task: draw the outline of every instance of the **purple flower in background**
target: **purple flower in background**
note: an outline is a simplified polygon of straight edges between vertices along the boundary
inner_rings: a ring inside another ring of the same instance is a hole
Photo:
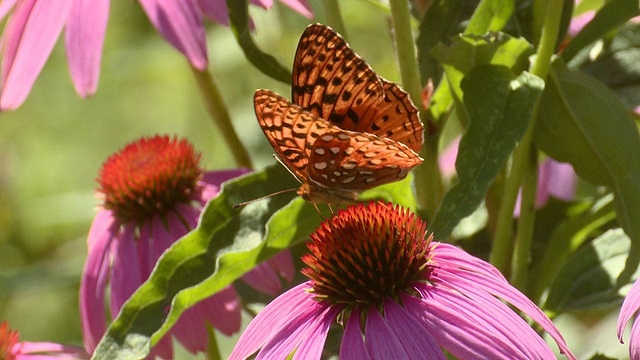
[[[344,328],[339,359],[447,359],[442,349],[461,359],[556,359],[551,349],[528,323],[508,306],[513,306],[529,316],[548,332],[568,358],[575,359],[550,319],[526,297],[510,285],[493,266],[449,244],[432,242],[432,236],[427,236],[425,223],[408,210],[386,203],[368,203],[349,207],[325,222],[311,236],[310,253],[302,259],[308,267],[302,271],[310,280],[289,290],[267,305],[248,326],[231,354],[229,359],[246,359],[257,353],[257,358],[283,359],[295,351],[294,359],[320,359],[329,329],[336,322]]]
[[[139,139],[110,157],[103,165],[98,180],[104,203],[95,218],[88,236],[89,251],[80,288],[80,306],[85,346],[92,353],[106,329],[105,309],[106,303],[105,294],[109,285],[109,308],[111,316],[115,317],[124,303],[149,276],[156,262],[165,250],[196,226],[203,206],[218,193],[222,182],[246,173],[244,169],[203,173],[199,166],[200,156],[188,141],[164,136]],[[196,353],[207,350],[208,341],[206,323],[210,324],[227,336],[240,330],[240,304],[235,288],[229,286],[184,312],[171,331],[154,346],[150,354],[167,359],[174,357],[170,333],[190,352]],[[255,273],[247,273],[248,283],[269,294],[277,294],[282,288],[281,277],[291,280],[295,272],[289,252],[285,252],[258,266]]]
[[[2,34],[3,40],[1,70],[2,74],[0,100],[0,110],[12,110],[17,108],[24,102],[64,28],[65,32],[65,43],[70,73],[76,92],[83,98],[93,95],[97,90],[103,46],[109,14],[110,0],[5,0],[0,3],[0,21],[11,11]],[[228,24],[228,17],[225,0],[138,0],[153,25],[162,36],[187,58],[193,67],[202,71],[207,68],[208,63],[205,28],[203,22],[203,14],[217,21]],[[306,0],[281,0],[286,4],[306,17],[312,17],[311,10]],[[273,0],[251,0],[258,5],[269,9],[273,4]]]
[[[623,334],[628,322],[640,309],[640,280],[636,280],[626,297],[621,307],[618,320],[617,335],[620,342],[623,343]],[[629,345],[629,354],[631,360],[640,360],[640,322],[636,319],[633,323],[631,330]]]
[[[54,343],[46,342],[20,342],[18,332],[9,328],[8,324],[5,320],[0,326],[0,359],[7,360],[74,360],[89,359],[89,355],[82,348]]]

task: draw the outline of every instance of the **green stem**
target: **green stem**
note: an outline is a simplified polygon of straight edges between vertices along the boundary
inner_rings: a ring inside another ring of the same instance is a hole
[[[208,345],[207,350],[205,356],[207,360],[222,360],[219,349],[214,329],[211,325],[207,324]]]
[[[192,67],[192,70],[201,92],[207,109],[211,117],[221,132],[223,137],[232,153],[237,164],[241,167],[252,168],[253,166],[247,150],[242,144],[233,127],[231,119],[220,92],[215,83],[210,73],[206,71],[200,71]]]
[[[328,24],[335,30],[342,35],[345,39],[347,38],[346,27],[343,21],[341,14],[340,8],[337,0],[323,0],[323,5]]]
[[[528,130],[514,152],[511,171],[505,183],[505,190],[498,216],[496,232],[494,238],[492,253],[490,261],[501,271],[505,272],[509,259],[509,251],[511,244],[513,213],[519,187],[526,167],[531,166],[530,155],[533,139],[533,131],[539,107],[539,99],[534,108]],[[531,73],[545,80],[549,71],[558,33],[563,4],[563,0],[548,0],[546,6],[543,27],[536,57],[531,69]],[[516,247],[521,250],[531,241],[533,228],[528,225],[533,222],[535,211],[528,214],[521,214],[519,222],[525,228],[517,230]],[[522,201],[530,201],[524,198],[524,194],[535,197],[536,181],[528,181],[522,186],[532,186],[533,189],[523,189],[523,196]],[[519,273],[515,278],[526,278],[526,273]],[[520,267],[520,271],[527,271],[525,267]]]
[[[526,289],[527,283],[530,255],[533,238],[535,215],[535,205],[538,173],[537,168],[537,152],[534,145],[529,148],[529,160],[524,169],[522,180],[522,193],[520,207],[520,214],[514,247],[512,263],[511,282],[517,289]]]
[[[427,114],[422,103],[422,87],[419,74],[414,40],[412,31],[409,4],[407,0],[390,0],[390,6],[394,29],[394,36],[400,73],[403,87],[408,93],[420,112],[424,124],[427,120]],[[437,135],[424,147],[420,153],[426,162],[415,170],[416,179],[415,183],[418,200],[421,209],[425,210],[430,219],[434,216],[443,192],[443,187],[440,173],[437,167]],[[424,134],[429,135],[428,131]]]

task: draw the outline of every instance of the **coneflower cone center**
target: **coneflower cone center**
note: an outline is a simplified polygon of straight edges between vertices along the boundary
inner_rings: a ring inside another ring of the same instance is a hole
[[[115,212],[117,216],[126,220],[134,219],[143,220],[154,214],[163,213],[181,203],[188,202],[202,173],[199,167],[200,154],[196,153],[192,145],[184,139],[169,138],[168,136],[157,136],[149,138],[144,138],[130,144],[120,151],[112,156],[104,163],[97,180],[100,185],[99,191],[104,195],[105,207]]]
[[[17,331],[12,331],[8,326],[8,324],[5,320],[0,326],[0,360],[12,360],[15,358],[11,353],[13,346],[17,343],[19,339],[19,335]]]
[[[339,212],[336,216],[325,222],[311,236],[311,242],[308,246],[312,253],[303,257],[303,261],[309,266],[301,271],[312,280],[315,299],[353,306],[379,305],[386,299],[398,300],[400,292],[411,292],[412,282],[425,280],[426,266],[428,262],[428,252],[431,239],[426,233],[426,223],[406,209],[379,202],[366,205],[360,204]]]

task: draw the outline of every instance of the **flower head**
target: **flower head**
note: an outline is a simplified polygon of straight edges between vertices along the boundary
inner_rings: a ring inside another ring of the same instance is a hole
[[[617,333],[618,338],[621,343],[623,342],[623,334],[628,322],[640,309],[640,280],[636,280],[626,297],[621,307],[618,320]],[[640,322],[636,319],[633,323],[631,330],[629,345],[629,354],[631,360],[636,360],[640,359]]]
[[[62,345],[54,343],[44,342],[20,342],[18,332],[9,328],[8,324],[5,320],[0,326],[0,359],[5,360],[27,360],[31,359],[48,360],[76,360],[89,358],[84,349],[73,346]]]
[[[309,266],[302,271],[310,280],[291,289],[272,302],[247,326],[229,359],[245,359],[258,351],[258,358],[284,358],[295,351],[294,359],[319,359],[330,326],[337,321],[344,329],[340,352],[340,359],[446,359],[442,348],[460,359],[507,359],[556,358],[550,348],[525,321],[499,299],[506,301],[529,316],[548,332],[568,358],[575,359],[551,321],[532,302],[510,285],[494,267],[448,244],[434,242],[426,232],[426,224],[408,210],[383,203],[371,203],[349,207],[321,225],[311,237],[309,248],[312,253],[302,259]]]
[[[204,172],[199,166],[200,155],[187,140],[160,136],[141,139],[126,146],[104,163],[98,179],[99,193],[104,201],[92,225],[88,239],[89,252],[80,288],[80,305],[86,351],[92,352],[105,331],[106,321],[104,317],[106,287],[110,287],[109,304],[111,316],[115,317],[124,303],[149,276],[156,262],[164,251],[173,243],[196,226],[203,206],[216,195],[222,182],[245,173],[244,169],[216,172]],[[194,353],[206,350],[208,342],[206,322],[228,335],[240,329],[240,309],[238,297],[233,287],[229,286],[183,313],[171,332],[185,348]],[[291,279],[294,270],[289,253],[284,253],[260,266],[260,273],[248,275],[254,283],[260,283],[257,289],[274,295],[282,286],[280,276]],[[152,350],[152,354],[169,360],[173,353],[171,336],[164,336]]]

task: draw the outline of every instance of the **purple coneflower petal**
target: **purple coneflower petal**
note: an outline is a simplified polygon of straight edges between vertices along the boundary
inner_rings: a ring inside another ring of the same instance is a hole
[[[228,7],[227,9],[226,0],[198,0],[198,4],[203,14],[208,18],[222,25],[229,26]]]
[[[242,168],[238,168],[240,169],[220,170],[222,171],[206,172],[203,176],[202,181],[215,185],[220,186],[224,182],[232,179],[244,174],[251,172],[251,169]]]
[[[19,347],[19,352],[16,359],[23,360],[45,360],[49,359],[68,360],[75,360],[89,358],[88,354],[82,349],[77,347],[48,342],[21,342],[14,345],[15,347]]]
[[[257,315],[247,327],[238,341],[229,359],[244,359],[256,352],[268,341],[272,338],[273,334],[281,330],[288,322],[293,321],[297,324],[297,320],[302,314],[310,312],[309,306],[317,302],[311,299],[311,295],[307,292],[310,287],[310,283],[306,282],[292,288],[274,300]]]
[[[250,0],[251,3],[258,6],[262,7],[264,9],[270,9],[273,5],[273,0]]]
[[[167,334],[161,338],[152,348],[146,359],[155,359],[159,357],[163,359],[173,359],[173,349],[172,338],[170,334]]]
[[[278,294],[282,288],[282,283],[278,275],[270,265],[269,263],[265,261],[257,265],[250,271],[242,276],[241,280],[260,292],[273,296]]]
[[[206,299],[195,305],[209,321],[213,327],[219,330],[223,334],[228,336],[239,331],[241,326],[241,307],[239,298],[235,289],[231,286],[228,286],[221,290],[214,295]]]
[[[6,43],[2,63],[2,94],[0,98],[0,110],[15,109],[22,104],[25,100],[51,52],[66,21],[72,4],[72,0],[50,0],[46,1],[26,0],[17,4],[13,14],[8,21],[4,34]]]
[[[155,263],[153,259],[152,248],[152,244],[146,240],[151,238],[151,221],[144,221],[138,230],[140,239],[146,239],[144,241],[137,241],[133,238],[125,239],[125,241],[130,240],[136,242],[138,260],[139,270],[141,278],[147,279]],[[128,224],[124,226],[127,227],[133,226],[132,224]],[[133,234],[132,231],[128,233]]]
[[[569,36],[574,37],[582,30],[582,28],[594,18],[596,12],[592,10],[593,11],[588,11],[575,17],[571,20],[570,25],[568,31]]]
[[[630,290],[626,296],[624,301],[621,307],[618,319],[617,334],[618,338],[622,343],[622,336],[628,322],[640,308],[640,280],[636,280],[636,281],[632,286]]]
[[[296,271],[291,255],[290,251],[284,250],[272,257],[267,262],[273,269],[288,282],[292,281],[296,273]]]
[[[208,337],[206,327],[206,320],[198,310],[198,304],[193,307],[183,312],[178,320],[172,329],[172,333],[187,350],[193,354],[206,351],[208,342]]]
[[[549,158],[543,163],[541,171],[544,171],[547,185],[547,190],[548,194],[562,200],[569,201],[575,198],[576,186],[577,177],[572,165],[568,163],[562,163]]]
[[[404,348],[408,354],[424,354],[427,359],[446,359],[436,340],[420,323],[417,319],[400,306],[394,301],[386,301],[384,305],[384,311],[385,315],[384,320],[398,337]]]
[[[206,37],[204,25],[200,13],[200,9],[194,0],[140,0],[141,5],[154,26],[171,44],[188,58],[193,67],[201,71],[205,70],[208,64],[206,44]]]
[[[438,158],[438,164],[443,177],[448,178],[453,176],[456,174],[456,170],[455,165],[457,157],[460,139],[461,139],[461,136],[457,136],[445,149]]]
[[[65,34],[65,41],[70,72],[76,92],[83,98],[95,94],[99,79],[101,58],[107,24],[108,20],[110,0],[75,0],[66,25]]]
[[[367,317],[365,328],[365,344],[369,353],[375,359],[396,359],[398,360],[415,358],[415,352],[414,356],[410,356],[397,336],[397,335],[382,318],[378,311],[375,307],[370,307]]]
[[[0,2],[0,21],[2,21],[7,14],[13,7],[18,0],[4,0]]]
[[[114,227],[116,223],[112,213],[106,210],[100,210],[95,217],[88,236],[88,246],[90,250],[84,268],[79,292],[80,296],[79,301],[85,347],[89,353],[94,350],[106,329],[104,313],[105,289],[108,278],[109,262],[109,251],[111,247],[111,240],[115,232]]]
[[[361,313],[359,309],[355,308],[348,318],[340,348],[339,358],[343,360],[367,360],[371,359],[363,339],[360,323],[360,317]]]
[[[126,225],[118,240],[114,239],[115,248],[114,250],[111,280],[111,294],[109,304],[113,318],[118,314],[122,306],[142,283],[143,279],[139,271],[140,267],[139,260],[136,249],[136,241],[134,241],[134,227]]]

